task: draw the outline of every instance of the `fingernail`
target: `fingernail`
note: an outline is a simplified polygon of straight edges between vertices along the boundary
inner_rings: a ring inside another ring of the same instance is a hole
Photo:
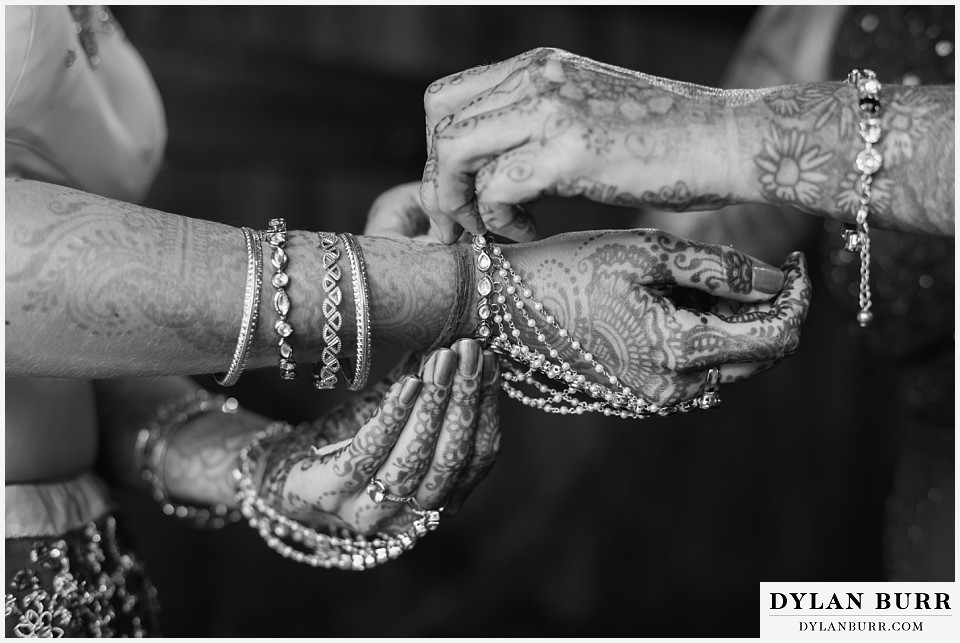
[[[489,351],[484,351],[483,356],[483,380],[485,384],[489,384],[495,379],[499,372],[499,363],[495,354]]]
[[[437,359],[434,374],[434,382],[441,386],[447,386],[452,383],[455,373],[458,360],[457,353],[451,350],[442,350]]]
[[[411,377],[403,384],[399,397],[401,403],[405,405],[412,404],[416,399],[422,387],[422,382],[419,378]]]
[[[423,363],[420,369],[420,377],[424,379],[428,377],[432,377],[434,372],[438,356],[437,351],[429,355]]]
[[[782,290],[784,283],[784,275],[782,271],[766,264],[754,261],[753,268],[753,285],[754,289],[762,293],[769,294],[777,294]]]
[[[457,344],[457,350],[459,354],[459,372],[463,375],[469,376],[476,373],[479,364],[480,354],[480,349],[479,345],[476,341],[469,339],[462,339]]]

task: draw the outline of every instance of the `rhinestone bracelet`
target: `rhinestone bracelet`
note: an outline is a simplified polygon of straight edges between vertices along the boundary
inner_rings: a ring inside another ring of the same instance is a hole
[[[480,296],[477,310],[479,319],[475,337],[501,356],[502,365],[501,386],[508,396],[524,404],[547,412],[578,415],[587,412],[600,412],[608,416],[637,419],[716,407],[719,403],[718,386],[719,370],[710,368],[706,389],[699,397],[672,405],[661,405],[639,398],[561,326],[515,270],[491,238],[475,235],[473,243],[479,275],[477,290]],[[609,385],[588,382],[584,374],[576,372],[568,361],[561,360],[559,349],[547,345],[546,327],[592,366],[598,375],[607,378]],[[524,343],[518,324],[534,335],[546,353]],[[532,394],[525,393],[517,387],[521,384],[528,386]],[[508,300],[516,311],[510,312]]]
[[[287,318],[291,304],[286,289],[289,284],[289,275],[285,272],[288,261],[288,257],[284,248],[287,230],[285,220],[281,218],[275,218],[268,221],[268,230],[263,233],[263,237],[272,248],[271,263],[275,270],[270,283],[277,289],[273,303],[279,318],[274,326],[276,332],[279,337],[278,348],[281,378],[285,380],[293,380],[296,376],[296,363],[293,357],[293,350],[288,338],[293,334],[293,328]]]
[[[231,510],[224,504],[217,504],[210,508],[173,503],[169,497],[167,489],[163,481],[163,468],[166,452],[173,433],[193,418],[206,413],[217,412],[234,415],[239,408],[236,399],[210,393],[202,388],[181,398],[161,405],[156,411],[146,427],[140,429],[136,442],[134,457],[142,480],[149,486],[152,496],[162,507],[163,514],[193,522],[197,527],[218,528],[241,519],[241,513]]]
[[[415,546],[420,538],[437,527],[424,516],[415,519],[408,530],[395,536],[381,533],[371,538],[351,535],[348,530],[340,530],[340,536],[319,532],[278,512],[259,496],[253,479],[257,464],[263,453],[263,442],[291,433],[294,427],[285,422],[274,422],[256,435],[252,442],[241,450],[238,467],[233,473],[237,486],[237,497],[243,515],[271,549],[286,558],[316,567],[361,571],[375,567],[398,557]]]
[[[340,367],[338,357],[341,347],[339,333],[342,323],[342,318],[339,309],[342,299],[342,294],[338,284],[341,277],[341,271],[338,264],[339,254],[336,235],[328,232],[318,232],[318,245],[323,252],[322,263],[324,268],[323,287],[325,294],[322,306],[325,321],[322,333],[325,345],[322,352],[322,361],[314,364],[313,379],[315,388],[319,390],[333,389],[336,384],[336,375]]]
[[[854,69],[847,75],[847,81],[857,87],[861,119],[859,123],[859,134],[866,147],[856,157],[856,167],[860,174],[861,189],[860,204],[856,216],[856,225],[845,224],[842,233],[846,250],[860,253],[860,269],[859,310],[857,320],[862,328],[868,326],[873,319],[870,283],[870,244],[868,219],[872,197],[872,185],[874,176],[882,167],[882,156],[877,146],[882,135],[880,94],[881,86],[874,71],[867,69]]]
[[[248,266],[243,309],[239,334],[233,357],[227,371],[222,378],[214,376],[216,382],[220,385],[226,387],[233,386],[239,379],[245,367],[251,339],[254,335],[258,320],[259,309],[262,285],[262,248],[256,234],[251,228],[243,227],[242,231],[244,238],[248,261]]]

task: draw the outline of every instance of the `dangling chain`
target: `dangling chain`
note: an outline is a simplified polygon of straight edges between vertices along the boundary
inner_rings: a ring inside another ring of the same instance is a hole
[[[870,245],[868,217],[872,198],[872,184],[874,176],[882,166],[882,155],[875,146],[882,136],[881,121],[881,105],[879,97],[881,86],[874,71],[854,69],[848,74],[847,81],[858,89],[861,118],[859,125],[859,134],[866,147],[857,155],[856,166],[860,174],[861,189],[860,204],[856,217],[856,226],[846,224],[842,233],[846,250],[860,253],[860,285],[858,321],[861,327],[865,327],[871,323],[873,317],[870,284]]]
[[[639,398],[561,326],[515,270],[492,239],[476,235],[473,242],[479,278],[476,288],[481,297],[477,312],[480,319],[475,336],[503,358],[502,389],[512,398],[526,405],[552,413],[580,415],[584,412],[600,412],[608,416],[639,419],[655,415],[664,416],[697,408],[707,409],[719,405],[717,377],[710,378],[703,394],[696,398],[665,407]],[[610,386],[588,382],[586,376],[575,371],[570,363],[560,358],[560,350],[547,344],[546,327],[551,327],[562,343],[577,352],[583,360],[590,363],[598,375],[606,378]],[[545,349],[545,353],[524,343],[519,326],[525,326]],[[536,392],[529,396],[516,387],[524,383]]]

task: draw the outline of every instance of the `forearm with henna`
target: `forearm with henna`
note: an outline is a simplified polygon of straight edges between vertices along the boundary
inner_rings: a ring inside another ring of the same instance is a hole
[[[235,227],[179,216],[44,183],[8,179],[6,186],[6,362],[8,375],[106,378],[131,376],[225,372],[236,343],[243,303],[247,264],[242,234]],[[457,289],[457,249],[409,240],[360,237],[368,272],[373,344],[404,348],[423,348],[435,341],[450,316]],[[287,237],[294,356],[302,365],[318,359],[323,348],[321,303],[323,297],[321,256],[314,233],[294,231]],[[249,353],[248,368],[275,366],[277,360],[269,247],[264,242],[265,268],[259,323]],[[356,333],[352,280],[348,264],[341,258],[344,354],[350,354]]]
[[[865,147],[858,133],[860,113],[856,88],[845,82],[826,82],[772,88],[759,100],[737,109],[743,191],[741,195],[745,200],[790,205],[812,213],[845,221],[853,221],[860,202],[859,174],[854,163],[857,155]],[[874,226],[923,233],[950,236],[954,235],[954,118],[954,90],[952,86],[909,87],[884,84],[880,96],[882,108],[882,137],[879,144],[884,165],[874,177],[870,221]]]
[[[438,210],[454,215],[471,202],[476,187],[481,217],[489,222],[499,205],[524,202],[541,195],[580,196],[608,204],[674,210],[713,209],[741,202],[786,204],[826,217],[852,221],[858,201],[855,159],[864,146],[857,133],[860,117],[856,87],[840,81],[751,89],[718,89],[664,79],[608,65],[558,50],[539,48],[499,66],[490,86],[450,112],[442,97],[459,95],[454,84],[474,82],[468,74],[443,79],[430,88],[425,99],[429,113],[448,114],[436,124],[423,180],[438,193]],[[881,92],[884,166],[874,180],[873,225],[940,235],[954,234],[954,87],[910,87],[885,84]],[[465,191],[455,203],[453,185]],[[467,179],[476,170],[475,185]],[[494,73],[479,69],[474,76]]]

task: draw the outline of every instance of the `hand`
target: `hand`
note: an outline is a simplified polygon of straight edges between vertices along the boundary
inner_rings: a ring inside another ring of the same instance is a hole
[[[412,182],[396,186],[381,194],[373,203],[368,214],[363,234],[369,236],[401,238],[411,238],[434,243],[435,239],[430,233],[430,220],[422,208],[419,194],[420,182]]]
[[[362,534],[403,532],[417,516],[410,504],[385,500],[377,504],[366,491],[374,479],[382,481],[391,495],[412,497],[424,509],[447,507],[443,515],[457,508],[493,465],[500,448],[498,363],[492,353],[483,353],[474,340],[461,340],[451,349],[436,350],[424,363],[420,378],[406,374],[390,387],[368,420],[360,421],[349,409],[362,413],[369,409],[370,397],[366,394],[316,421],[309,429],[271,447],[261,490],[281,512],[306,524],[345,527]]]
[[[630,206],[653,204],[675,210],[711,208],[723,205],[726,197],[708,192],[718,186],[724,195],[730,191],[720,182],[728,177],[723,153],[732,142],[728,138],[721,91],[657,78],[600,63],[561,50],[544,48],[531,51],[503,62],[453,75],[431,84],[425,95],[428,155],[421,190],[421,203],[435,223],[439,238],[447,244],[458,238],[460,226],[475,234],[487,230],[520,241],[534,239],[529,217],[514,206],[546,195],[579,196],[610,204]],[[691,177],[705,177],[694,186]]]
[[[796,350],[810,301],[811,288],[805,260],[799,252],[789,256],[780,271],[729,247],[701,244],[652,230],[568,233],[533,244],[500,247],[504,256],[546,309],[535,313],[527,301],[526,312],[537,319],[547,338],[542,343],[525,324],[518,324],[524,343],[539,348],[545,344],[558,350],[560,358],[595,383],[608,384],[607,375],[613,374],[636,395],[661,406],[695,398],[704,388],[708,369],[720,366],[721,382],[730,382],[755,375]],[[546,321],[547,313],[608,371],[602,375]],[[699,303],[689,295],[696,290],[711,296]],[[508,296],[504,310],[521,319]]]

